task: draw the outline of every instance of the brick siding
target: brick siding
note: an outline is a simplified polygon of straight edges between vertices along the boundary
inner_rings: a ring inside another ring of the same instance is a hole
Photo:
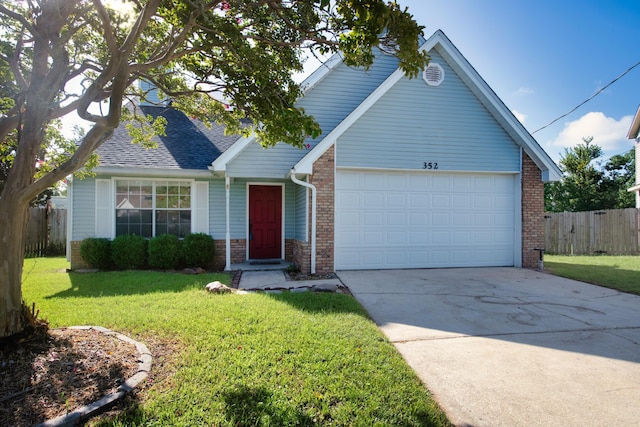
[[[534,249],[544,247],[544,185],[541,178],[541,171],[525,153],[523,156],[522,175],[522,266],[525,268],[538,268],[539,252]]]
[[[311,256],[311,247],[310,242],[305,242],[298,240],[292,240],[292,257],[289,261],[293,262],[299,268],[301,272],[305,274],[309,274],[311,270],[311,266],[310,262]]]
[[[231,249],[231,263],[241,263],[246,261],[246,239],[230,239]],[[226,263],[226,240],[215,240],[214,268],[221,271],[224,270]]]
[[[82,241],[72,241],[71,244],[70,265],[70,269],[73,270],[84,269],[88,269],[92,267],[82,258],[80,252],[80,248]]]
[[[334,218],[335,210],[334,206],[335,180],[334,153],[334,146],[331,146],[314,164],[314,172],[310,179],[310,183],[316,187],[317,191],[316,196],[317,204],[316,219],[317,223],[316,232],[316,273],[328,273],[334,271]]]

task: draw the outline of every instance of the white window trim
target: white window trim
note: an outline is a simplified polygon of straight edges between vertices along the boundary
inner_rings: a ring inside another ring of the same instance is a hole
[[[191,209],[191,233],[197,232],[199,231],[194,231],[194,213],[197,209],[193,202],[198,202],[195,198],[195,189],[196,183],[204,182],[207,183],[207,199],[208,197],[208,181],[197,181],[193,179],[185,178],[146,178],[122,176],[123,177],[111,177],[110,182],[109,200],[110,214],[110,239],[114,239],[116,236],[116,208],[115,203],[116,195],[117,181],[138,181],[151,182],[155,187],[155,183],[160,182],[188,182],[190,185]],[[96,198],[96,230],[98,226],[97,209],[98,201]],[[153,200],[153,211],[156,211],[155,200]],[[155,220],[154,218],[153,235],[155,237]],[[96,178],[96,181],[107,181],[107,179],[100,180]]]

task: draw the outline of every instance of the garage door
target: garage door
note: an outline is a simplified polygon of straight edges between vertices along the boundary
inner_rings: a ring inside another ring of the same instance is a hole
[[[438,173],[421,173],[339,170],[336,177],[335,256],[337,270],[360,269],[421,268],[488,266],[513,266],[516,241],[515,175],[494,174]]]

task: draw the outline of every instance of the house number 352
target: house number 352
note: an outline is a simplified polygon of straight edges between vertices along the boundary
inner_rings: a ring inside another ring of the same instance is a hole
[[[423,162],[423,169],[429,170],[433,170],[438,169],[438,163],[436,162]]]

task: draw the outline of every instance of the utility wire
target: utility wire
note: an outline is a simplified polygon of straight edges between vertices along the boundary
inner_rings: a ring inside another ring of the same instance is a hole
[[[565,117],[572,113],[595,97],[628,73],[640,64],[640,61],[639,61],[606,85],[597,91],[591,96],[573,108],[569,111],[558,117],[547,124],[532,132],[532,135],[550,126]]]

